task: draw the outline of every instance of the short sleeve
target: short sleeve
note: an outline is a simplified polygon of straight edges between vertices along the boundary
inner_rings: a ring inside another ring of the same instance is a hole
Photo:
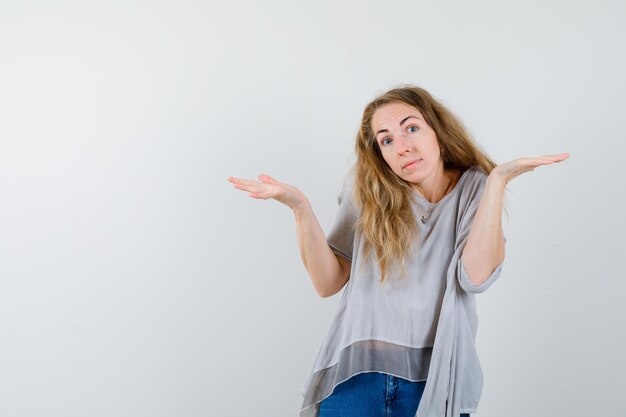
[[[503,263],[497,265],[488,278],[478,286],[474,284],[467,273],[460,254],[462,253],[467,241],[472,224],[477,211],[487,178],[486,174],[481,170],[476,172],[476,176],[471,181],[461,200],[462,206],[459,210],[462,210],[464,205],[466,208],[463,213],[458,224],[457,234],[456,249],[459,253],[457,268],[457,277],[460,285],[466,292],[473,293],[482,293],[492,285],[498,278],[501,274]],[[503,240],[506,245],[506,238],[503,232]]]
[[[355,226],[358,219],[358,213],[354,199],[353,190],[354,181],[353,176],[349,175],[344,182],[342,190],[338,196],[339,209],[336,216],[332,227],[327,236],[327,242],[335,254],[339,255],[348,260],[352,259],[354,239],[355,235]]]
[[[485,281],[479,285],[475,285],[470,279],[466,271],[463,263],[460,257],[458,263],[459,282],[461,286],[466,292],[473,293],[481,293],[488,289],[495,280],[500,276],[503,264],[504,263],[499,264]]]

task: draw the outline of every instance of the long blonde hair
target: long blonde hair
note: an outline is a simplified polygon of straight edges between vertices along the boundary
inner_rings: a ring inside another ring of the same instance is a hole
[[[397,176],[388,165],[383,157],[371,126],[372,118],[377,109],[389,103],[400,102],[410,105],[418,109],[427,123],[435,132],[439,146],[445,170],[452,169],[465,170],[474,165],[479,165],[488,175],[496,165],[474,141],[461,122],[455,115],[436,100],[424,89],[413,86],[393,89],[379,96],[366,106],[356,140],[355,148],[357,159],[355,170],[356,175],[354,197],[361,210],[361,215],[355,227],[365,236],[365,257],[375,251],[381,275],[381,283],[385,281],[388,272],[393,267],[400,266],[400,276],[405,274],[405,257],[414,247],[414,243],[419,241],[416,222],[412,208],[413,199],[411,184]]]

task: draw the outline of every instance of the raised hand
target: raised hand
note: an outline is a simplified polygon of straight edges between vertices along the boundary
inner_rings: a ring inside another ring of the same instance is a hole
[[[537,166],[547,165],[563,161],[569,157],[569,153],[562,153],[560,154],[546,155],[538,157],[528,158],[529,157],[520,158],[498,165],[491,171],[490,176],[499,180],[505,185],[513,179],[522,174],[534,170]]]
[[[229,177],[228,181],[232,183],[236,188],[249,193],[249,197],[257,199],[273,199],[282,203],[294,210],[303,205],[308,204],[308,200],[304,193],[294,186],[280,182],[266,174],[262,174],[258,176],[259,181]]]

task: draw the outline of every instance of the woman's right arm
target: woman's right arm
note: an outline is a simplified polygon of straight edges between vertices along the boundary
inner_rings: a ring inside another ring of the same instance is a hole
[[[331,249],[327,242],[326,238],[307,197],[296,187],[282,183],[266,175],[259,175],[259,181],[239,179],[231,177],[227,179],[238,189],[249,192],[250,198],[263,199],[274,199],[288,206],[293,211],[296,221],[299,248],[302,260],[317,293],[322,297],[328,297],[337,293],[349,279],[351,262],[336,255]]]

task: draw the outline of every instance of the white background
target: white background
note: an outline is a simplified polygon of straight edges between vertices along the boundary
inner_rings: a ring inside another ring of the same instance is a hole
[[[480,145],[499,163],[523,156],[571,152],[569,161],[529,172],[508,185],[507,259],[500,279],[479,298],[478,348],[486,379],[477,416],[624,416],[626,329],[624,254],[626,90],[626,4],[614,1],[337,2],[126,1],[0,1],[0,415],[4,417],[67,416],[297,416],[301,403],[300,388],[330,323],[339,296],[318,298],[300,261],[292,213],[278,202],[252,200],[225,181],[228,176],[252,178],[263,171],[301,188],[309,197],[325,230],[331,226],[343,177],[354,161],[353,143],[364,106],[379,93],[405,83],[423,86],[461,117]]]

